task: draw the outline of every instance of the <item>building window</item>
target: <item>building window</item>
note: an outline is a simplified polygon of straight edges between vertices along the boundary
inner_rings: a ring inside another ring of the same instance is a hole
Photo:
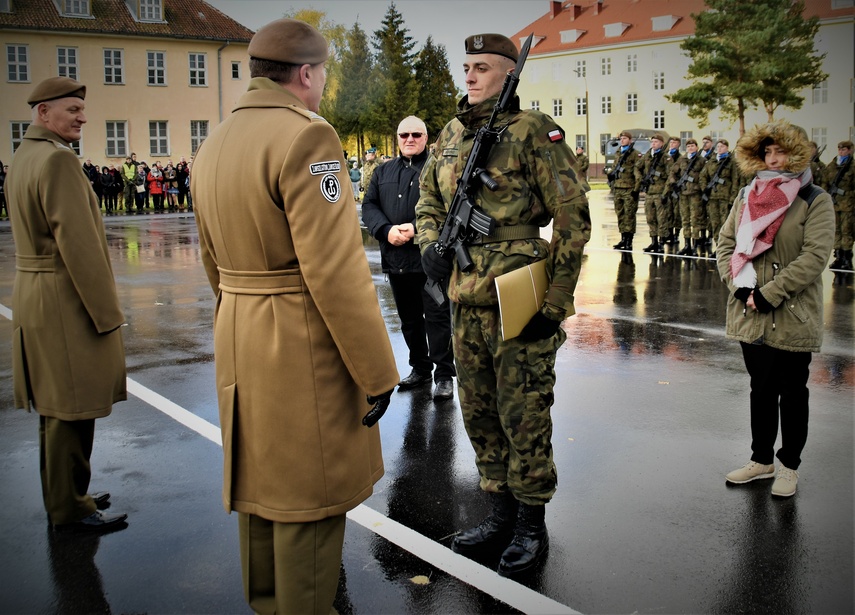
[[[89,16],[91,15],[90,11],[89,0],[64,0],[62,4],[63,6],[63,12],[64,16]]]
[[[106,121],[106,157],[114,157],[123,158],[128,155],[127,132],[127,121]]]
[[[233,80],[241,80],[241,63],[238,61],[232,61],[231,64],[231,75]]]
[[[665,129],[665,114],[664,110],[655,110],[653,118],[653,125],[654,129]]]
[[[27,121],[22,121],[18,122],[14,121],[11,124],[11,132],[12,152],[15,152],[22,141],[28,127],[30,126],[31,122]]]
[[[540,110],[540,105],[539,100],[532,100],[530,104],[530,108],[533,110],[538,111]]]
[[[665,81],[664,72],[659,71],[655,71],[653,78],[653,89],[659,91],[664,90],[665,86]]]
[[[583,97],[577,97],[576,100],[576,116],[585,116],[587,113],[587,100]]]
[[[200,53],[189,53],[189,82],[191,86],[207,86],[207,73],[206,54]]]
[[[605,115],[611,114],[612,109],[612,105],[611,96],[601,96],[601,113]]]
[[[29,82],[28,59],[28,45],[22,45],[6,44],[7,56],[7,65],[8,69],[7,73],[9,82]]]
[[[709,134],[713,144],[713,151],[715,150],[715,146],[720,139],[724,138],[724,131],[710,131]]]
[[[104,49],[104,80],[105,84],[124,84],[123,73],[123,49]]]
[[[600,150],[601,154],[605,155],[606,147],[608,143],[612,139],[610,133],[600,133]]]
[[[626,107],[627,113],[636,113],[638,108],[638,100],[637,93],[628,93],[626,99]]]
[[[685,144],[687,140],[693,137],[693,131],[681,131],[680,134],[681,144],[681,148],[685,150]]]
[[[553,99],[552,103],[553,105],[553,117],[561,117],[563,112],[563,99]]]
[[[166,81],[165,52],[159,51],[148,51],[147,55],[148,85],[153,86],[161,86],[166,85]]]
[[[190,125],[191,131],[191,155],[195,155],[202,142],[207,138],[209,123],[207,120],[193,120]]]
[[[586,149],[587,149],[587,142],[586,135],[582,134],[577,134],[575,140],[577,149],[579,147]]]
[[[139,7],[140,13],[138,18],[142,21],[162,21],[162,0],[139,0]]]
[[[71,148],[75,153],[78,157],[81,157],[82,146],[81,145],[81,139],[70,143]]]
[[[813,104],[826,104],[828,101],[828,84],[827,80],[815,85],[812,90],[812,100]]]
[[[601,75],[606,76],[611,74],[611,58],[601,58]]]
[[[637,72],[638,66],[637,54],[628,54],[627,59],[627,73],[633,73]]]
[[[827,128],[811,128],[811,140],[817,144],[818,148],[822,148],[822,147],[827,145]]]
[[[576,60],[576,67],[575,72],[578,77],[582,78],[586,77],[586,60]]]
[[[150,148],[151,156],[168,156],[170,152],[168,132],[168,122],[164,121],[149,121]]]
[[[58,76],[63,77],[67,77],[73,79],[78,79],[78,52],[77,48],[71,47],[57,47],[57,62]]]
[[[11,13],[11,0],[0,0],[0,13]]]

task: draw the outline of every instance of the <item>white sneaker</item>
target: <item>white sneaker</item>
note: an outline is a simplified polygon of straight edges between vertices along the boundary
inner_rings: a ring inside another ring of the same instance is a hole
[[[746,465],[739,469],[732,471],[726,475],[726,480],[731,483],[736,484],[743,484],[754,480],[772,478],[775,474],[775,468],[774,464],[767,465],[757,463],[753,461],[749,461]]]
[[[792,497],[795,493],[798,480],[798,472],[782,465],[778,470],[776,478],[772,486],[772,495],[779,497]]]

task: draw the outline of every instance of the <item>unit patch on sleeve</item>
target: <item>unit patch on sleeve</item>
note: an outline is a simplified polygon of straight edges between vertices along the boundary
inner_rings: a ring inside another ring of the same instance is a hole
[[[341,162],[334,160],[333,161],[329,161],[314,163],[310,164],[310,172],[312,175],[316,175],[328,173],[336,173],[341,171]]]
[[[321,192],[325,199],[332,203],[334,203],[338,201],[341,195],[341,189],[339,181],[336,175],[329,173],[322,177],[320,185]]]
[[[547,133],[551,142],[558,142],[563,140],[563,135],[559,129],[555,129]]]

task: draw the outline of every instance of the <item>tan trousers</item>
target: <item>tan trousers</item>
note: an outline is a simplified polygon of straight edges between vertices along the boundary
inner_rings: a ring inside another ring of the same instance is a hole
[[[93,445],[95,420],[66,421],[49,417],[40,416],[39,434],[40,446],[40,470],[44,505],[51,523],[55,525],[77,522],[95,512],[97,506],[87,493],[91,476],[90,458]]]
[[[333,605],[339,581],[346,517],[342,515],[315,522],[299,523],[284,523],[272,522],[252,514],[238,513],[242,572],[246,600],[256,614],[306,614],[327,615],[334,612]]]

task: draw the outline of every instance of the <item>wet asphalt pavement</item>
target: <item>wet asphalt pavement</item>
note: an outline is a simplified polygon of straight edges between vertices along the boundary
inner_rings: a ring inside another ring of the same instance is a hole
[[[637,233],[632,255],[611,250],[619,235],[610,201],[602,191],[591,195],[594,229],[576,295],[577,315],[564,323],[569,338],[557,355],[553,442],[559,477],[558,492],[545,513],[552,543],[547,558],[536,571],[514,582],[495,575],[496,557],[475,564],[449,552],[451,535],[478,522],[487,511],[456,401],[433,403],[429,388],[397,394],[381,424],[386,474],[369,500],[349,517],[337,606],[339,613],[853,613],[853,418],[855,374],[853,339],[853,275],[825,272],[825,341],[811,365],[811,422],[796,496],[773,501],[768,480],[730,488],[723,476],[749,459],[748,381],[738,344],[723,338],[726,293],[712,260],[642,254],[646,233]],[[212,336],[213,296],[202,269],[192,213],[105,217],[119,293],[129,326],[124,329],[131,397],[96,423],[92,489],[112,492],[112,510],[129,513],[129,528],[106,536],[69,536],[49,531],[40,495],[37,415],[12,409],[10,343],[0,344],[0,569],[0,613],[249,613],[241,592],[236,515],[225,515],[220,500],[222,454],[217,439]],[[366,249],[402,375],[408,373],[407,356],[389,287],[380,271],[376,242],[366,238]],[[0,224],[0,338],[10,340],[14,249],[8,221]]]

